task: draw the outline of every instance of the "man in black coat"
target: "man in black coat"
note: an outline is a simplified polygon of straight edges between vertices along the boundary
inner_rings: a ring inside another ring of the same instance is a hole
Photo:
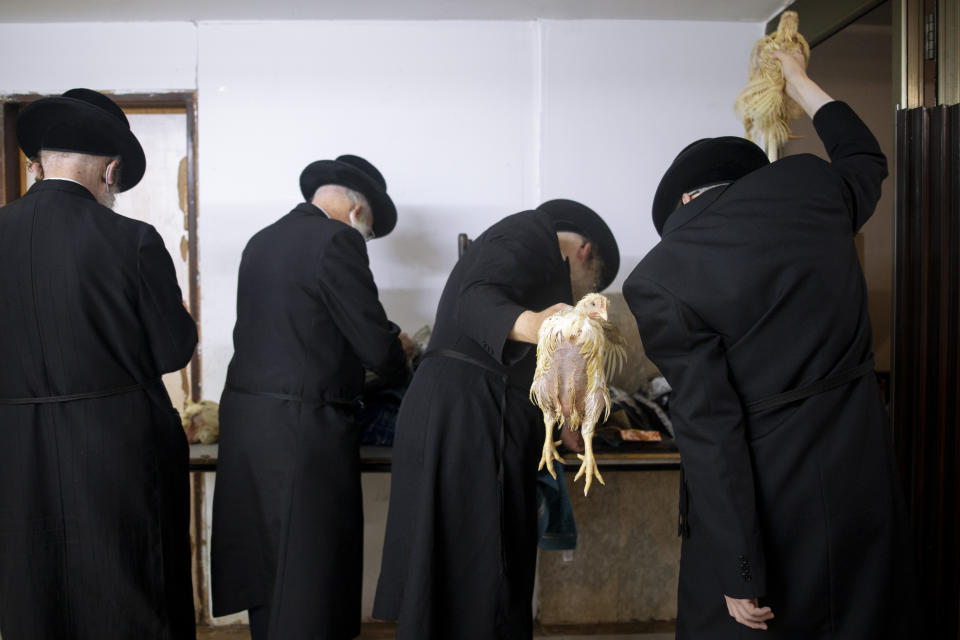
[[[33,161],[38,180],[22,198],[0,209],[0,526],[0,632],[5,640],[137,638],[163,640],[195,638],[190,570],[188,448],[180,422],[159,376],[186,366],[198,341],[195,323],[184,308],[172,261],[157,231],[148,224],[120,216],[109,209],[114,193],[134,187],[145,173],[145,156],[121,109],[107,97],[87,89],[74,89],[58,97],[41,99],[24,108],[17,122],[17,136],[25,155]]]
[[[678,600],[677,638],[738,638],[755,633],[770,638],[841,638],[845,640],[910,637],[903,603],[909,601],[905,514],[893,460],[890,429],[875,380],[865,284],[853,237],[874,211],[887,170],[885,159],[873,135],[846,104],[834,101],[809,79],[796,56],[780,54],[788,93],[810,115],[831,159],[829,163],[810,155],[789,156],[769,165],[761,149],[739,137],[701,140],[683,150],[662,179],[654,201],[654,222],[663,238],[627,279],[623,293],[637,320],[646,351],[672,385],[671,410],[686,478],[681,499],[683,541]]]
[[[352,416],[362,389],[365,366],[388,380],[405,382],[409,372],[399,329],[386,319],[370,269],[364,239],[387,236],[396,224],[396,210],[379,171],[363,158],[348,155],[307,165],[299,179],[305,202],[254,236],[244,250],[239,273],[235,350],[221,401],[219,465],[213,508],[212,558],[213,608],[215,616],[249,609],[253,640],[348,639],[360,634],[363,526],[359,463],[361,433]]]
[[[543,435],[542,418],[528,397],[535,367],[537,332],[544,319],[586,293],[609,286],[619,268],[619,253],[614,237],[600,217],[584,205],[567,200],[556,200],[500,220],[476,239],[454,267],[440,300],[430,344],[400,408],[395,439],[390,501],[382,566],[374,608],[376,618],[398,620],[397,637],[401,640],[503,640],[532,637],[532,602],[537,540],[535,488]],[[570,432],[563,430],[562,438],[571,443]]]

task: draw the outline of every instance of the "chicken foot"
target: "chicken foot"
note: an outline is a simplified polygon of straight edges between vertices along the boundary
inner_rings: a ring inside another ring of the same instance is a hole
[[[593,439],[593,428],[588,429],[583,429],[584,453],[576,456],[582,461],[581,466],[575,477],[574,482],[580,479],[581,476],[585,476],[584,496],[588,495],[594,475],[601,485],[605,484],[603,479],[599,471],[593,451],[592,441]]]
[[[553,465],[554,460],[561,462],[563,461],[556,448],[561,442],[560,440],[554,441],[554,430],[558,415],[548,410],[543,410],[545,430],[545,436],[541,459],[538,467],[538,471],[546,467],[551,476],[555,479],[557,478]]]

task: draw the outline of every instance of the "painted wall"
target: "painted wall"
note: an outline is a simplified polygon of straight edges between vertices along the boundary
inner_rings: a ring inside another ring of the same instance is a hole
[[[15,93],[61,93],[73,87],[87,87],[121,93],[160,91],[191,90],[196,87],[196,26],[189,23],[98,23],[76,24],[0,24],[0,96]]]
[[[621,269],[610,290],[617,291],[637,263],[659,239],[651,221],[652,198],[660,179],[678,152],[690,142],[703,137],[744,134],[742,125],[734,114],[732,104],[745,81],[750,47],[762,34],[762,25],[739,23],[620,21],[549,21],[542,24],[542,81],[543,85],[542,148],[539,158],[542,177],[542,198],[569,197],[588,204],[604,216],[618,240],[621,253]]]
[[[274,221],[302,200],[297,181],[302,168],[313,160],[351,153],[366,157],[380,169],[399,211],[397,228],[389,237],[368,243],[371,265],[389,315],[410,333],[432,320],[439,294],[456,256],[456,235],[462,231],[474,236],[499,217],[537,204],[535,24],[522,22],[362,23],[211,24],[199,26],[200,248],[203,308],[219,310],[203,314],[205,394],[218,396],[232,349],[231,337],[237,268],[244,243],[255,231]]]
[[[655,184],[677,150],[696,137],[740,132],[730,105],[743,80],[747,53],[762,25],[740,23],[622,21],[325,22],[0,25],[0,93],[54,93],[79,85],[118,92],[198,90],[199,245],[204,397],[219,397],[232,349],[236,272],[243,246],[252,233],[282,215],[300,199],[296,181],[303,166],[315,159],[356,152],[379,166],[401,213],[397,229],[390,237],[369,244],[371,264],[389,315],[410,332],[432,321],[436,301],[456,255],[455,236],[462,231],[475,236],[496,219],[553,197],[578,198],[603,214],[621,242],[622,268],[613,291],[657,239],[648,215]]]

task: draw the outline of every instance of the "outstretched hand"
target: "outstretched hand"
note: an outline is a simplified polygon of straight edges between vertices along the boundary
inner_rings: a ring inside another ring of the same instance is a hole
[[[740,599],[724,596],[730,616],[743,625],[753,629],[767,630],[767,626],[766,621],[775,618],[770,606],[759,608],[757,598],[747,599]]]
[[[515,322],[508,336],[509,339],[533,344],[537,344],[538,340],[538,334],[540,327],[546,319],[553,314],[574,308],[568,304],[564,303],[557,303],[539,312],[528,310],[522,312]]]

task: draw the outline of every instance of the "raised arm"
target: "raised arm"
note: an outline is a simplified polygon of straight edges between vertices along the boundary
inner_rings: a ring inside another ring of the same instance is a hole
[[[808,77],[799,55],[776,52],[776,57],[781,61],[786,81],[786,93],[796,101],[813,120],[814,125],[831,159],[830,172],[839,187],[850,214],[853,233],[857,232],[873,213],[881,194],[881,184],[888,174],[886,159],[872,133],[851,108],[843,102],[835,101],[812,80]]]

